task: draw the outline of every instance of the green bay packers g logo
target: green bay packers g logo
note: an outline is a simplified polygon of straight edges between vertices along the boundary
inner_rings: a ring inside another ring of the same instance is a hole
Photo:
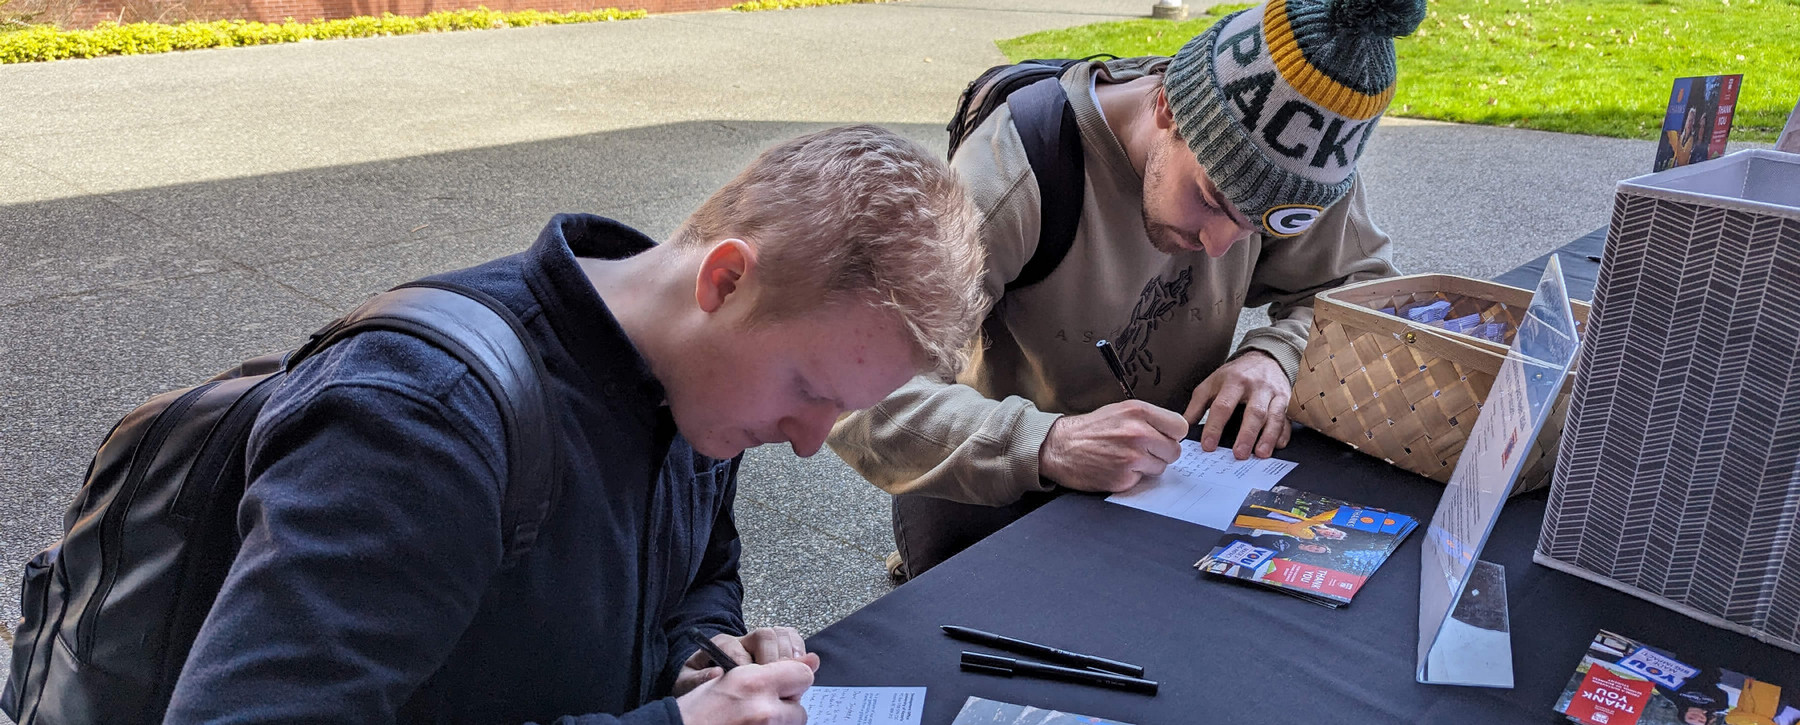
[[[1273,207],[1263,216],[1263,226],[1272,234],[1279,237],[1291,237],[1302,233],[1312,225],[1324,210],[1320,206],[1291,204]]]

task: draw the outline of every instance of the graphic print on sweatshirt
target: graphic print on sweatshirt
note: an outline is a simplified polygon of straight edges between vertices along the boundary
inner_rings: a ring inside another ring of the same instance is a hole
[[[1145,285],[1125,327],[1113,340],[1133,389],[1143,390],[1145,385],[1160,386],[1163,371],[1149,348],[1149,338],[1156,329],[1176,315],[1178,310],[1188,303],[1194,275],[1190,265],[1167,281],[1160,276],[1151,280]]]

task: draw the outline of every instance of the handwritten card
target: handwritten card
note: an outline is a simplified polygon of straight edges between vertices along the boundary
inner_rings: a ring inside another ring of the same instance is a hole
[[[1236,460],[1231,450],[1223,445],[1210,453],[1203,451],[1197,441],[1182,440],[1182,455],[1158,477],[1147,479],[1128,491],[1111,495],[1107,501],[1220,530],[1228,528],[1240,505],[1251,490],[1271,488],[1298,464],[1274,458]]]
[[[808,725],[920,725],[926,692],[925,687],[811,687],[801,696],[801,704],[806,711]]]

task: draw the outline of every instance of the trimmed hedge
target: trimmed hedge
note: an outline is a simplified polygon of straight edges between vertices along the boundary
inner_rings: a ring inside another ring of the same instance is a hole
[[[891,2],[895,0],[748,0],[731,6],[730,10],[744,12],[838,5],[877,3]]]
[[[364,16],[344,19],[275,23],[230,20],[174,24],[138,23],[123,25],[104,23],[89,30],[63,30],[44,25],[0,34],[0,63],[18,63],[117,55],[134,55],[209,48],[261,45],[316,40],[385,36],[493,28],[599,22],[646,17],[645,10],[621,11],[614,9],[561,13],[536,11],[500,12],[483,9],[440,11],[421,16]]]

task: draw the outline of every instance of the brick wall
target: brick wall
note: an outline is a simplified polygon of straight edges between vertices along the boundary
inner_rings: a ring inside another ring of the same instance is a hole
[[[646,10],[652,13],[703,11],[725,8],[742,0],[187,0],[178,3],[178,12],[168,13],[166,0],[84,0],[61,27],[82,28],[104,21],[207,19],[225,18],[277,22],[290,18],[299,21],[380,15],[384,13],[399,15],[422,15],[430,12],[484,7],[497,11],[537,10],[559,12],[584,11],[610,7],[622,10]]]

